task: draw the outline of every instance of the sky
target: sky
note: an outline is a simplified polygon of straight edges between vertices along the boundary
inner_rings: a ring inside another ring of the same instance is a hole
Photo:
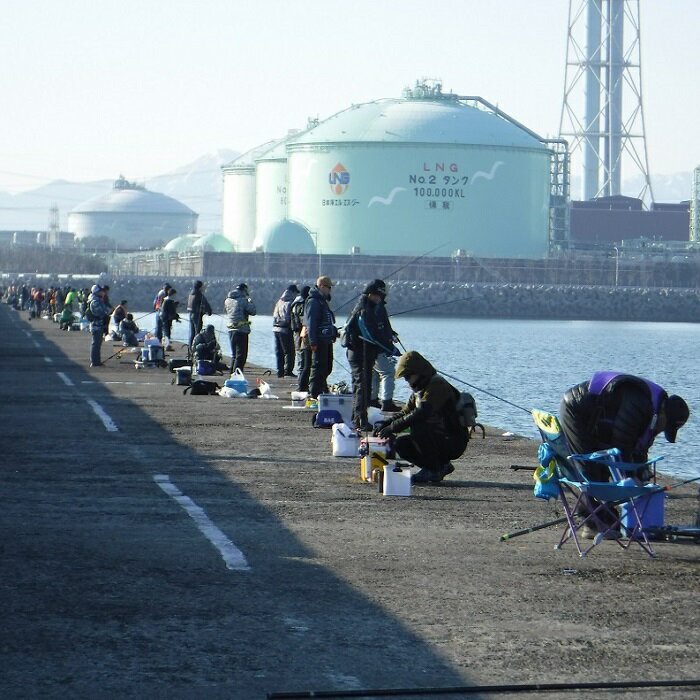
[[[114,178],[121,173],[131,180],[142,180],[174,169],[218,148],[244,151],[306,125],[308,117],[327,117],[356,103],[400,95],[403,88],[424,77],[440,79],[447,91],[484,97],[542,136],[558,135],[563,95],[569,0],[289,0],[0,0],[0,190],[19,191],[59,178],[79,182]],[[641,0],[642,78],[648,151],[652,175],[692,170],[700,161],[700,91],[695,80],[700,60],[700,0]]]

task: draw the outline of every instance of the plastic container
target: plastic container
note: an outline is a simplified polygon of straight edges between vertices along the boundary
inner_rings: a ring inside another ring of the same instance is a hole
[[[225,386],[231,388],[240,393],[248,393],[248,383],[242,371],[238,367],[225,382]]]
[[[383,496],[393,496],[406,497],[411,496],[411,473],[410,469],[406,467],[402,467],[397,464],[389,464],[384,466],[383,475]]]
[[[646,529],[664,527],[665,507],[665,491],[659,491],[648,497],[635,499],[634,506],[639,516],[638,520],[637,515],[629,502],[625,503],[620,506],[621,522],[622,533],[627,536],[633,532],[641,519],[641,529]],[[647,484],[644,488],[653,489],[658,489],[658,487],[652,484]],[[634,481],[630,479],[624,481],[625,485],[634,485]]]
[[[352,426],[342,423],[337,423],[332,426],[331,446],[332,444],[332,455],[335,457],[359,457],[359,452],[360,441],[358,435],[354,430]]]
[[[292,407],[305,407],[308,396],[308,392],[292,391],[291,394]]]
[[[375,470],[383,468],[387,461],[387,453],[389,449],[388,441],[386,439],[370,436],[360,441],[360,454],[363,455],[360,464],[360,478],[364,481],[371,482],[375,481],[374,474]]]
[[[187,366],[183,366],[175,369],[176,379],[176,385],[185,386],[189,386],[191,383],[191,376],[192,372],[191,367]]]
[[[352,424],[352,394],[321,394],[318,398],[318,407],[319,413],[326,411],[337,411],[340,415],[342,422],[348,424]]]

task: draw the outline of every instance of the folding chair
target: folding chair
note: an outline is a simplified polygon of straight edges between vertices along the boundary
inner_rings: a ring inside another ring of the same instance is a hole
[[[626,463],[621,461],[620,450],[614,448],[585,455],[571,454],[557,418],[553,415],[543,411],[532,410],[532,414],[546,448],[541,454],[541,459],[554,459],[558,490],[566,516],[566,523],[559,542],[554,548],[559,549],[569,540],[573,541],[581,557],[585,556],[604,539],[613,539],[623,549],[628,549],[634,541],[651,557],[656,556],[645,530],[645,516],[653,498],[663,498],[664,488],[653,484],[642,485],[637,475],[663,458],[658,457],[643,463]],[[587,461],[606,465],[611,475],[611,482],[594,482],[585,477],[583,467]],[[590,546],[584,546],[580,532],[586,526],[598,531]]]

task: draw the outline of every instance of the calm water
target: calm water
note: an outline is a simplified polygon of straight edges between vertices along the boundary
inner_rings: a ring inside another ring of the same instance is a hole
[[[539,437],[531,418],[524,409],[538,408],[557,412],[563,392],[571,386],[590,377],[594,371],[604,369],[617,370],[645,376],[686,399],[691,409],[691,417],[674,445],[659,437],[651,454],[665,456],[660,469],[687,478],[700,475],[700,463],[697,458],[700,441],[700,382],[696,368],[696,356],[700,338],[700,325],[677,323],[635,323],[568,321],[519,321],[424,318],[402,315],[392,321],[406,349],[415,349],[428,358],[437,368],[522,408],[517,408],[480,391],[450,380],[458,388],[470,390],[477,399],[480,421],[534,439]],[[256,365],[275,367],[270,316],[255,316],[248,359]],[[332,380],[351,380],[342,348],[336,346],[336,363]],[[216,317],[220,343],[226,354],[231,353],[223,317]],[[175,327],[175,340],[185,340],[188,324],[184,322]],[[408,394],[404,381],[398,381],[396,397],[406,399]],[[152,314],[138,321],[142,329],[152,325]]]

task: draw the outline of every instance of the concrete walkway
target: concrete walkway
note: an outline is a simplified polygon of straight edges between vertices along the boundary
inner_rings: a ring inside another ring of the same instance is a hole
[[[184,395],[166,370],[136,370],[126,358],[113,358],[102,368],[87,369],[89,334],[61,332],[49,321],[33,321],[0,304],[0,416],[2,431],[0,534],[0,696],[4,698],[71,697],[263,698],[270,691],[464,686],[474,684],[700,678],[699,545],[660,542],[655,561],[636,550],[621,553],[612,541],[582,561],[572,549],[552,550],[558,534],[551,528],[502,544],[499,535],[557,517],[553,506],[532,498],[530,474],[510,471],[509,464],[535,464],[536,444],[489,428],[486,440],[474,439],[449,480],[441,486],[417,488],[410,499],[385,498],[359,479],[358,461],[330,457],[329,431],[311,429],[309,412],[287,410],[290,382],[271,379],[280,401],[240,400]],[[695,519],[697,486],[672,491],[667,504],[667,524],[688,524]],[[615,697],[691,697],[692,692],[667,690],[618,692]],[[548,693],[547,698],[573,697],[566,693]],[[117,350],[106,345],[103,359]],[[246,372],[252,382],[261,370]]]

